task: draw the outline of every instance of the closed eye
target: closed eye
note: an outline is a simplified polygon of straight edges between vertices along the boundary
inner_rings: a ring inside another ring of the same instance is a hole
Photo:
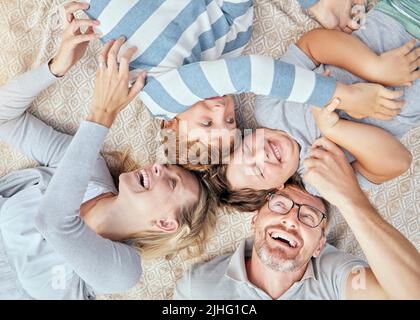
[[[303,214],[302,217],[304,219],[308,222],[313,223],[315,222],[315,218],[313,216],[309,214]]]
[[[273,207],[284,210],[286,210],[286,206],[280,201],[276,202],[274,205],[273,203]]]
[[[175,189],[177,185],[177,180],[172,178],[170,180],[170,186],[172,190],[176,190]]]
[[[201,122],[201,126],[206,127],[211,127],[212,125],[212,121],[210,120],[206,121]]]
[[[234,124],[236,122],[234,118],[229,118],[225,121],[229,124]]]
[[[263,173],[263,169],[262,171],[260,168],[258,169],[262,178],[265,179],[265,177]]]
[[[256,175],[262,177],[263,179],[265,178],[262,170],[257,166],[255,166],[255,169]]]

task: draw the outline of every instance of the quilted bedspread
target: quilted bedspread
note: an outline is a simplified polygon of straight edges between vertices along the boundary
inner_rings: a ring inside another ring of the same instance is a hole
[[[46,61],[53,55],[59,44],[60,28],[57,12],[57,8],[64,0],[0,0],[0,86],[14,77]],[[160,260],[144,262],[144,275],[137,286],[125,294],[99,297],[99,299],[170,299],[176,281],[191,264],[210,259],[215,256],[232,252],[243,238],[250,234],[250,214],[243,213],[231,214],[220,212],[219,222],[215,231],[208,243],[204,254],[189,260],[181,253],[172,261]],[[87,115],[92,97],[94,76],[97,66],[96,57],[100,49],[100,42],[91,44],[87,54],[69,74],[40,95],[31,107],[30,112],[60,131],[74,134],[81,120]],[[420,249],[420,128],[409,133],[402,141],[413,152],[414,160],[411,168],[405,175],[369,191],[369,197],[382,215]],[[296,0],[255,0],[254,34],[246,52],[280,57],[289,45],[295,41],[305,32],[319,25],[301,10]],[[129,151],[130,159],[142,165],[152,162],[156,159],[157,138],[159,129],[159,121],[151,118],[140,101],[134,101],[121,115],[113,127],[105,144],[109,165],[113,174],[120,174],[128,164],[122,163],[112,156],[113,152],[119,150]],[[339,213],[334,210],[329,238],[331,243],[346,251],[364,257],[362,252],[352,233]],[[0,298],[26,298],[25,294],[19,286],[18,282],[4,252],[0,238]],[[37,165],[0,141],[0,177],[12,171]],[[253,116],[253,107],[254,95],[242,95],[237,99],[238,111],[238,121],[242,127],[255,127],[255,120]],[[370,7],[375,0],[370,0]]]

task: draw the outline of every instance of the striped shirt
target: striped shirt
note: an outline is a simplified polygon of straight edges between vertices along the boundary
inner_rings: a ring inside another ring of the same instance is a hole
[[[262,56],[240,56],[252,34],[253,0],[90,0],[90,7],[87,13],[90,17],[101,21],[100,31],[104,42],[124,35],[127,39],[126,47],[136,45],[139,49],[130,66],[132,70],[142,69],[148,71],[148,76],[144,90],[139,96],[154,116],[170,119],[187,110],[196,103],[209,97],[248,92],[279,97],[287,100],[323,106],[331,99],[335,90],[335,80],[321,76],[293,65]]]
[[[131,63],[131,68],[146,70],[151,74],[158,74],[185,64],[207,60],[239,56],[250,39],[252,33],[253,11],[253,0],[122,0],[90,0],[90,7],[86,14],[101,21],[100,31],[103,35],[102,40],[106,42],[124,35],[127,39],[126,47],[134,45],[139,48]]]
[[[305,9],[307,9],[316,4],[319,0],[298,0],[301,6]]]

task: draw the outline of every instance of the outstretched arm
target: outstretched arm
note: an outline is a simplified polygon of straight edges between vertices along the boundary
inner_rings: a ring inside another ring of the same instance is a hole
[[[420,71],[416,70],[420,65],[420,48],[414,49],[417,40],[412,40],[400,48],[378,55],[374,52],[358,38],[336,30],[315,29],[305,34],[298,42],[297,46],[307,54],[315,64],[327,64],[336,66],[344,69],[370,82],[382,84],[386,86],[404,86],[409,84],[420,77]]]
[[[416,248],[397,230],[383,219],[373,207],[360,188],[352,169],[342,151],[334,143],[323,137],[315,143],[314,147],[319,149],[319,153],[304,162],[307,169],[304,179],[318,190],[322,197],[337,207],[353,232],[366,257],[370,267],[349,275],[347,282],[346,299],[420,299],[420,255]]]
[[[294,102],[308,103],[321,108],[335,97],[340,98],[341,102],[340,109],[346,112],[355,118],[374,117],[381,119],[381,113],[385,113],[390,109],[401,109],[403,102],[394,101],[402,96],[403,92],[390,90],[378,84],[360,84],[344,85],[307,69],[269,57],[251,55],[213,61],[205,61],[188,64],[155,77],[149,77],[146,86],[141,94],[141,98],[153,115],[171,119],[178,114],[186,111],[197,102],[213,97],[231,94],[248,93],[271,96]]]
[[[196,103],[207,98],[232,94],[249,92],[261,95],[269,95],[296,102],[307,103],[320,107],[326,105],[336,93],[347,92],[348,86],[343,85],[337,87],[334,79],[319,75],[314,72],[270,57],[251,55],[213,61],[203,61],[182,66],[176,70],[172,70],[157,77],[148,77],[147,84],[141,94],[142,99],[153,114],[171,118],[187,110]]]
[[[334,111],[334,104],[323,109],[313,108],[313,114],[319,128],[325,137],[347,150],[354,156],[356,160],[353,164],[354,169],[360,172],[365,178],[374,183],[379,184],[385,182],[401,175],[409,169],[412,159],[411,153],[403,146],[399,140],[384,130],[371,125],[339,119],[338,115]],[[312,151],[317,154],[317,149]]]
[[[84,54],[90,41],[99,37],[91,29],[85,34],[80,34],[80,27],[93,27],[95,21],[74,19],[74,12],[87,7],[80,3],[70,3],[65,5],[65,21],[66,28],[63,34],[59,51],[51,61],[16,78],[0,88],[0,138],[40,163],[42,165],[56,167],[71,139],[70,136],[58,132],[26,111],[37,96],[56,81],[56,76],[64,76],[67,72]]]
[[[86,190],[95,168],[101,147],[110,128],[118,115],[135,97],[141,89],[144,83],[144,77],[139,77],[135,85],[130,89],[128,83],[128,62],[135,52],[133,48],[128,49],[123,56],[120,66],[117,62],[116,57],[124,41],[120,39],[105,46],[100,57],[101,65],[96,75],[94,96],[90,114],[80,127],[62,159],[54,175],[42,200],[36,222],[37,229],[60,256],[70,265],[77,275],[89,284],[96,292],[105,293],[114,293],[127,290],[136,284],[141,273],[140,257],[137,251],[125,244],[106,239],[95,233],[80,217],[80,208]],[[108,67],[104,65],[107,60]]]
[[[50,126],[26,111],[36,97],[44,90],[54,83],[57,79],[50,73],[47,63],[37,68],[17,77],[6,85],[0,88],[0,139],[31,158],[43,166],[55,167],[63,155],[67,146],[71,142],[71,137],[55,130]]]

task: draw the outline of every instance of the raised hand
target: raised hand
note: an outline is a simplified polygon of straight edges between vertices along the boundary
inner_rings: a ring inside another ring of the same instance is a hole
[[[118,115],[140,92],[143,88],[145,83],[146,73],[141,72],[133,86],[130,88],[129,64],[137,49],[135,46],[126,50],[118,64],[118,58],[121,47],[125,42],[125,38],[122,37],[116,41],[112,40],[105,45],[99,57],[99,67],[96,75],[94,97],[91,108],[91,112],[88,118],[88,120],[110,128]]]
[[[335,111],[339,106],[341,102],[340,99],[334,99],[331,103],[323,108],[313,107],[311,110],[318,127],[323,134],[326,135],[330,129],[331,129],[336,125],[339,120],[339,116]]]
[[[81,10],[85,10],[89,8],[89,4],[74,1],[65,4],[60,9],[60,14],[62,21],[63,30],[60,47],[56,55],[50,62],[50,69],[53,74],[59,77],[64,76],[84,55],[90,42],[101,37],[101,35],[94,32],[94,26],[100,25],[99,21],[87,19],[75,19],[75,13]],[[86,32],[82,32],[82,28],[86,28]]]

